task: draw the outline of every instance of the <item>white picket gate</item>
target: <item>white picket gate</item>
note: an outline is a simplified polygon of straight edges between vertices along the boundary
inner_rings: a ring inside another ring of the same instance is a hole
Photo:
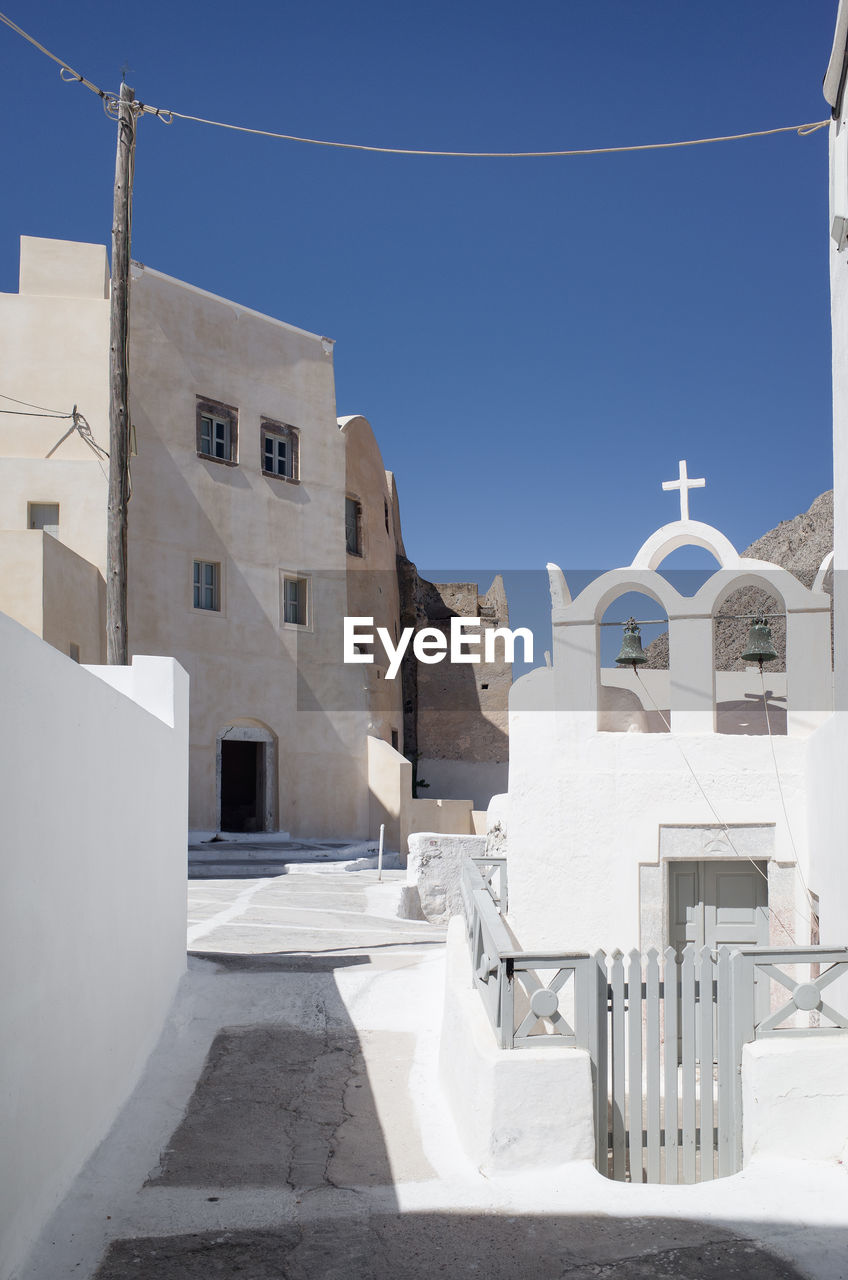
[[[652,949],[644,959],[637,950],[626,957],[619,952],[608,959],[608,1016],[599,1038],[597,1065],[599,1089],[606,1075],[608,1090],[608,1176],[621,1180],[675,1183],[701,1181],[735,1172],[741,1165],[738,1057],[732,1015],[731,954],[723,950],[716,954],[706,947],[698,953],[691,943],[679,957],[674,948],[667,948],[661,966],[659,954]]]

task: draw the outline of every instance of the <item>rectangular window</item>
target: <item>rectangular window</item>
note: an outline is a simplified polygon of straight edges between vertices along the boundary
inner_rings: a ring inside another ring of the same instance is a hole
[[[193,570],[193,601],[195,609],[220,611],[220,565],[212,562],[194,561]]]
[[[215,458],[231,460],[231,450],[230,425],[228,421],[216,417],[203,415],[201,419],[201,452]]]
[[[73,642],[69,642],[69,655],[72,660],[77,663],[80,663],[80,648],[79,644]]]
[[[300,577],[290,577],[286,576],[283,580],[283,619],[285,623],[303,626],[307,625],[307,579]]]
[[[30,502],[28,506],[28,528],[40,530],[56,535],[59,528],[59,503],[48,503]]]
[[[294,428],[285,424],[263,419],[262,434],[262,469],[264,473],[290,479],[298,479],[298,433]]]
[[[361,517],[362,513],[361,504],[355,499],[349,497],[345,498],[345,524],[346,548],[348,553],[354,555],[362,555]]]
[[[205,400],[198,400],[196,430],[197,452],[205,457],[227,463],[235,463],[237,459],[237,410],[232,407]]]

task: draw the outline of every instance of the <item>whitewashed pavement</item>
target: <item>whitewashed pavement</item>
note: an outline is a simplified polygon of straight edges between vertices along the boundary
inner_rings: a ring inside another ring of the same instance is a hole
[[[189,967],[162,1041],[123,1114],[64,1202],[19,1280],[98,1276],[98,1280],[206,1280],[217,1275],[244,1280],[385,1280],[439,1274],[492,1278],[682,1280],[712,1277],[848,1279],[848,1181],[842,1169],[814,1166],[761,1167],[702,1187],[633,1187],[608,1182],[589,1166],[560,1166],[513,1177],[485,1178],[463,1157],[437,1084],[437,1054],[443,972],[442,929],[393,916],[403,872],[387,869],[382,885],[366,862],[335,862],[339,849],[288,850],[302,860],[247,879],[189,881]]]

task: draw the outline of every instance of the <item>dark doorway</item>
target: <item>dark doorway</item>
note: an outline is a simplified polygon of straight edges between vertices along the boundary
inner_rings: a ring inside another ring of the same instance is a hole
[[[220,829],[224,831],[241,832],[251,832],[264,830],[263,812],[265,743],[253,741],[234,741],[222,740],[221,745],[221,804]]]

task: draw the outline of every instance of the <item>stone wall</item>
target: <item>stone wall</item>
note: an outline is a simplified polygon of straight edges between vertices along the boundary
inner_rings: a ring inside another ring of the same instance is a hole
[[[485,808],[492,796],[505,788],[508,757],[508,701],[512,680],[512,664],[505,661],[502,646],[498,643],[495,662],[459,664],[446,660],[434,665],[421,664],[414,658],[410,647],[402,665],[405,755],[417,762],[420,774],[432,789],[430,793],[457,798],[472,795],[476,808]],[[509,627],[508,605],[501,576],[496,577],[486,593],[479,593],[477,583],[432,583],[421,577],[409,559],[398,558],[402,626],[434,627],[448,636],[453,617],[480,619],[481,630]]]

